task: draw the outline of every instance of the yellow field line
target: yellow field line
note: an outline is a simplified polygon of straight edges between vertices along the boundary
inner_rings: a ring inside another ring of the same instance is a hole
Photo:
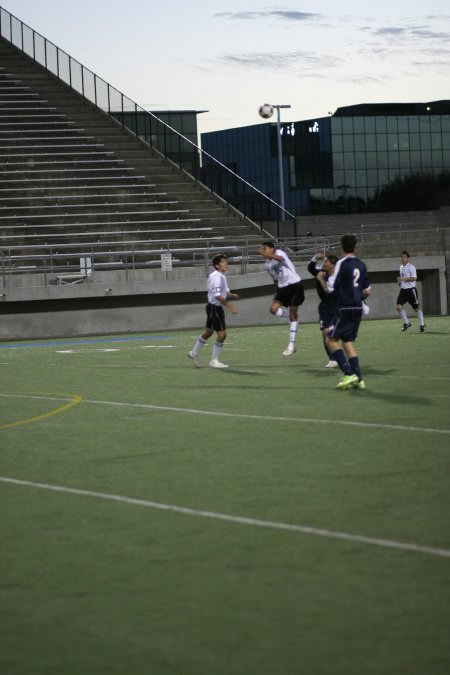
[[[79,403],[82,399],[82,397],[78,395],[74,395],[71,401],[40,415],[35,416],[28,418],[5,424],[0,425],[0,430],[19,426],[40,421],[47,418],[60,413],[70,408]]]

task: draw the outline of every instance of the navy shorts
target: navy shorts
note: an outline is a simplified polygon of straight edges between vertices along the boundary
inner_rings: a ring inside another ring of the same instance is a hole
[[[226,330],[225,313],[222,305],[216,305],[208,302],[205,308],[207,317],[206,323],[206,327],[212,329],[217,332]]]
[[[358,331],[362,316],[362,307],[343,307],[338,308],[328,334],[331,337],[346,342],[355,342],[357,337]]]
[[[414,288],[405,289],[401,289],[398,295],[397,300],[397,305],[403,305],[408,303],[416,310],[419,306],[419,302],[417,290],[414,286]]]
[[[329,305],[324,303],[320,303],[318,307],[319,313],[319,322],[320,330],[327,328],[332,325],[334,317],[336,313],[336,305]]]
[[[292,306],[297,307],[304,303],[305,297],[304,290],[303,286],[301,282],[296,282],[296,283],[288,285],[282,288],[278,288],[276,293],[273,299],[278,302],[282,305],[286,307],[290,307]]]

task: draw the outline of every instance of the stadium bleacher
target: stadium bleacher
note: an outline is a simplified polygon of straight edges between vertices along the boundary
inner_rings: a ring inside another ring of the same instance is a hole
[[[245,245],[260,239],[260,229],[200,186],[172,163],[144,144],[116,121],[94,106],[2,37],[0,43],[0,233],[3,273],[10,276],[16,272],[40,272],[44,268],[51,274],[75,272],[80,258],[91,256],[94,272],[97,266],[121,267],[124,257],[138,259],[141,265],[158,263],[162,253],[171,250],[176,263],[189,264],[192,260],[192,249],[214,249],[217,245],[232,248],[239,242]]]

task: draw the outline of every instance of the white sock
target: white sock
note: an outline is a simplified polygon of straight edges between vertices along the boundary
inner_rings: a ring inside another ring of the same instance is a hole
[[[285,308],[279,307],[275,314],[275,316],[282,317],[287,317],[289,314],[289,312],[287,308]]]
[[[419,321],[419,325],[422,326],[424,325],[424,318],[422,310],[418,310],[417,314],[418,316]]]
[[[298,327],[298,321],[291,321],[289,325],[289,342],[295,344]]]
[[[216,341],[214,344],[213,349],[212,356],[212,360],[219,360],[219,357],[221,354],[224,344],[221,342]]]
[[[401,309],[399,313],[401,317],[403,320],[404,324],[405,324],[409,323],[407,315],[405,310],[403,309]]]
[[[206,343],[206,341],[200,336],[197,340],[192,351],[193,355],[197,356],[200,350]]]

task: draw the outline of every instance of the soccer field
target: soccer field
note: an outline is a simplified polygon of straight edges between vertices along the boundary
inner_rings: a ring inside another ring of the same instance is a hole
[[[400,321],[362,321],[358,346],[366,390],[337,391],[338,372],[323,368],[327,360],[317,324],[301,326],[296,355],[281,357],[288,335],[286,323],[265,327],[233,328],[231,319],[222,358],[229,369],[195,368],[187,356],[201,330],[0,344],[1,629],[0,672],[9,675],[445,675],[450,672],[450,515],[449,317],[430,317],[423,335],[416,324],[403,334]],[[211,352],[212,338],[199,357],[206,367]]]

